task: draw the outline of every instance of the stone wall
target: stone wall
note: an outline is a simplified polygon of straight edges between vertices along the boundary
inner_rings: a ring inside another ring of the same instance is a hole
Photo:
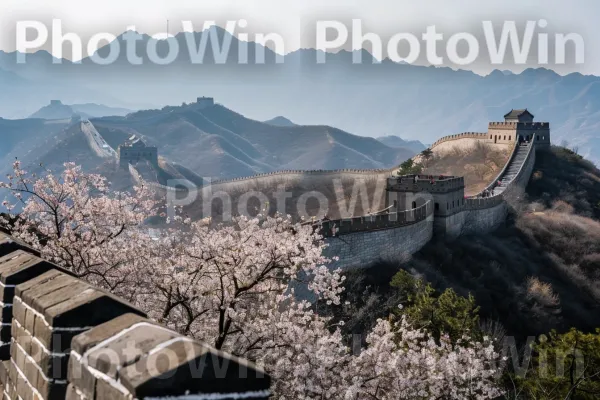
[[[460,234],[480,234],[492,232],[501,226],[506,220],[508,210],[506,202],[504,201],[490,208],[467,210],[463,212],[463,218],[462,225],[460,229]]]
[[[45,400],[65,399],[72,400],[130,400],[150,397],[167,398],[264,399],[269,397],[270,377],[250,362],[213,349],[208,345],[180,335],[145,318],[144,313],[121,299],[81,281],[60,268],[40,258],[25,245],[0,232],[0,294],[2,298],[2,339],[0,357],[0,399]]]
[[[409,225],[391,229],[386,229],[355,233],[327,238],[326,242],[328,245],[323,254],[328,257],[339,257],[339,260],[332,263],[330,267],[335,268],[339,267],[344,269],[365,268],[378,261],[384,261],[399,262],[404,261],[430,241],[433,235],[433,216],[431,213],[426,219]]]
[[[523,198],[525,190],[533,171],[536,158],[536,151],[540,150],[543,151],[547,146],[544,142],[540,147],[535,143],[534,143],[525,162],[523,164],[518,174],[506,190],[502,194],[504,201],[511,205]]]
[[[439,139],[430,146],[431,149],[440,144],[445,142],[450,141],[469,138],[481,140],[487,140],[487,133],[477,132],[465,132],[463,133],[445,136]]]

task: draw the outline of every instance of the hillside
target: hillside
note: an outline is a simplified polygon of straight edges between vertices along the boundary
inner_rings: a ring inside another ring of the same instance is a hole
[[[0,171],[3,175],[12,172],[11,165],[17,157],[28,171],[38,173],[44,170],[61,171],[64,163],[71,162],[81,166],[84,171],[101,174],[107,178],[116,190],[129,190],[136,182],[130,172],[119,167],[115,149],[128,139],[127,135],[113,134],[98,138],[101,142],[109,146],[105,149],[95,145],[93,125],[88,122],[79,122],[60,120],[44,121],[40,119],[9,121],[0,119],[0,131],[6,138],[6,151],[0,154],[3,163]],[[139,174],[150,183],[165,185],[172,179],[187,179],[199,185],[203,182],[201,177],[184,167],[160,157],[158,168],[143,162],[135,166]]]
[[[512,149],[507,146],[496,145],[474,140],[471,146],[461,146],[454,144],[458,141],[452,141],[444,143],[433,148],[433,153],[430,159],[424,160],[423,157],[417,156],[416,159],[424,166],[423,173],[427,174],[436,175],[464,176],[465,180],[465,194],[469,196],[474,195],[480,192],[496,178],[507,162],[510,156]],[[461,139],[462,141],[471,139]]]
[[[72,107],[68,105],[63,104],[58,100],[54,100],[48,105],[43,107],[39,110],[31,115],[29,118],[36,119],[45,119],[49,120],[60,119],[70,119],[74,115],[79,114],[83,118],[87,118],[90,116],[86,114],[79,113]]]
[[[400,268],[429,281],[438,289],[452,287],[461,295],[473,294],[480,308],[482,317],[490,322],[499,321],[509,335],[514,335],[521,339],[546,332],[552,329],[565,330],[572,326],[588,332],[600,325],[600,209],[600,171],[580,156],[567,149],[555,147],[549,153],[538,153],[533,176],[527,188],[526,198],[514,206],[506,226],[489,235],[465,236],[451,242],[440,240],[430,242],[407,263],[402,265],[379,265],[366,272],[350,273],[348,286],[350,301],[358,304],[351,330],[371,324],[374,318],[384,315],[399,302],[389,285],[392,276]]]
[[[125,137],[135,133],[144,138],[149,145],[157,146],[161,155],[167,159],[172,160],[200,175],[219,179],[246,176],[278,170],[301,169],[339,169],[343,168],[364,169],[390,168],[411,157],[415,153],[405,148],[391,148],[371,138],[357,136],[329,126],[276,126],[250,119],[221,105],[202,109],[194,103],[178,107],[166,107],[161,110],[149,110],[133,113],[125,117],[110,117],[91,120],[110,144],[112,137]]]
[[[0,118],[0,140],[2,144],[0,147],[0,171],[4,172],[7,167],[9,167],[16,158],[21,158],[31,154],[32,150],[42,143],[46,146],[56,143],[58,133],[69,126],[71,120],[61,120],[49,121],[29,119],[30,120],[9,120]]]

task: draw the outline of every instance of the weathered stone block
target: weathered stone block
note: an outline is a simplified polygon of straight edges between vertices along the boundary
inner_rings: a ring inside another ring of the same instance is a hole
[[[33,322],[33,334],[48,351],[61,353],[70,347],[72,337],[92,327],[110,320],[127,312],[143,315],[139,310],[112,295],[91,286],[73,277],[57,271],[50,271],[21,285],[17,285],[15,301],[15,318],[19,320],[25,319],[28,331],[31,327],[29,323]]]
[[[99,379],[97,384],[95,396],[95,400],[130,400],[127,391],[125,389],[119,390],[117,385],[112,384],[104,380]]]
[[[0,360],[5,360],[9,358],[9,347],[11,332],[11,323],[14,312],[14,296],[16,285],[25,282],[50,270],[53,268],[52,264],[46,262],[32,254],[26,252],[22,250],[17,250],[0,258],[0,322]],[[20,322],[27,322],[23,313]],[[24,308],[20,310],[24,313]]]
[[[88,397],[94,392],[97,399],[124,399],[126,394],[136,398],[170,396],[176,396],[186,394],[236,393],[259,392],[266,394],[270,386],[270,379],[261,369],[249,362],[218,351],[191,339],[182,336],[161,326],[127,315],[99,326],[73,339],[73,350],[78,356],[72,356],[69,365],[69,379],[78,390]],[[94,370],[95,378],[85,374],[86,369]]]
[[[12,335],[12,340],[18,343],[28,354],[32,353],[31,345],[32,337],[16,319],[13,320]]]
[[[143,322],[151,324],[153,323],[142,316],[135,314],[127,313],[100,325],[92,329],[78,335],[74,339],[71,344],[71,349],[79,354],[84,354],[85,352],[99,343],[132,326],[137,323]]]
[[[71,384],[70,383],[67,387],[65,400],[84,400],[84,398],[80,395],[75,387]]]
[[[8,370],[10,365],[10,361],[1,361],[0,364],[0,383],[5,386],[8,381]]]
[[[109,338],[124,331],[134,325],[142,322],[147,325],[153,323],[138,315],[130,314],[125,314],[78,335],[72,340],[71,346],[72,351],[79,355],[85,354],[88,350]],[[90,370],[82,365],[80,357],[69,357],[68,378],[69,382],[74,383],[79,391],[89,398],[94,398],[97,388],[96,389],[97,380]],[[101,394],[106,392],[101,390]]]

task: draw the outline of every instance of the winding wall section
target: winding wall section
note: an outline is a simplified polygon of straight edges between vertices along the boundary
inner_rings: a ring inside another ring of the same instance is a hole
[[[382,215],[324,222],[322,230],[328,244],[325,254],[331,257],[340,257],[331,267],[354,268],[365,268],[380,260],[401,262],[420,249],[432,238],[434,232],[443,234],[449,237],[455,237],[466,234],[481,234],[493,231],[505,222],[509,206],[513,198],[521,196],[531,176],[535,161],[535,141],[527,146],[524,158],[518,156],[526,147],[515,146],[508,162],[496,179],[487,189],[493,195],[484,197],[480,194],[470,198],[466,198],[464,204],[460,210],[448,216],[434,216],[431,210],[431,201],[417,210],[418,217],[411,221],[404,220],[406,213],[414,214],[417,209],[405,211],[397,214],[405,216],[400,218],[394,217],[392,222],[389,215]],[[496,193],[493,188],[501,180],[503,190]]]

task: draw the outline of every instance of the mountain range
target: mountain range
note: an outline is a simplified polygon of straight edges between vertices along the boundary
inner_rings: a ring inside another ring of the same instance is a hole
[[[222,105],[203,106],[197,103],[129,113],[125,116],[110,116],[80,121],[76,119],[48,120],[36,119],[8,120],[0,119],[0,140],[8,145],[0,147],[0,172],[6,172],[16,157],[25,165],[35,169],[41,164],[46,168],[57,169],[65,162],[70,161],[82,165],[85,170],[99,172],[112,178],[117,167],[115,151],[109,157],[99,155],[92,141],[101,142],[99,147],[116,149],[134,135],[142,139],[147,146],[156,146],[162,163],[159,171],[149,171],[149,166],[141,166],[147,176],[154,176],[153,181],[162,184],[179,174],[195,182],[201,181],[201,177],[224,179],[247,176],[279,170],[300,169],[372,169],[393,167],[414,155],[414,151],[401,147],[390,147],[373,138],[357,136],[330,126],[279,126],[250,119]]]
[[[62,99],[67,105],[92,102],[130,109],[155,108],[192,100],[199,96],[211,96],[232,109],[257,120],[268,120],[275,112],[300,125],[328,125],[359,135],[373,137],[396,135],[405,139],[431,143],[441,136],[468,131],[486,131],[488,121],[500,121],[509,109],[527,108],[535,114],[536,120],[551,122],[553,140],[557,143],[566,141],[583,155],[596,162],[600,161],[600,77],[575,74],[562,76],[548,69],[528,69],[518,75],[497,70],[485,77],[464,70],[393,63],[388,60],[374,64],[369,53],[363,50],[363,64],[352,64],[352,53],[345,51],[327,55],[326,64],[316,64],[317,50],[303,49],[287,54],[282,64],[277,63],[278,56],[269,49],[255,43],[242,43],[220,28],[214,27],[201,33],[181,33],[176,36],[180,49],[179,55],[171,65],[157,65],[149,62],[145,49],[152,38],[144,34],[136,43],[136,52],[142,57],[143,65],[130,65],[123,50],[114,64],[101,66],[86,58],[80,63],[69,62],[53,63],[53,57],[45,51],[27,55],[27,64],[16,64],[16,53],[0,53],[0,84],[4,85],[0,98],[0,115],[7,117],[28,116],[52,99]],[[212,46],[208,45],[202,64],[191,64],[188,42],[200,43],[204,35],[212,35],[220,41],[230,40],[230,50],[223,63],[215,62]],[[168,50],[168,42],[157,41],[157,54],[164,56]],[[245,46],[249,48],[247,64],[240,64],[239,51]],[[97,56],[106,56],[110,49],[108,45],[98,50]],[[124,49],[124,35],[136,33],[129,32],[117,38]],[[262,53],[266,61],[257,66]]]
[[[419,153],[427,148],[426,146],[418,140],[405,140],[398,136],[391,135],[387,136],[378,137],[377,140],[390,147],[395,148],[405,148],[409,149],[415,153]]]
[[[194,103],[175,107],[165,107],[160,110],[146,110],[130,114],[124,117],[105,117],[90,120],[108,143],[114,146],[117,138],[123,139],[133,134],[143,138],[146,144],[158,147],[159,154],[188,168],[201,176],[217,178],[231,178],[287,169],[336,169],[347,168],[366,169],[394,167],[416,153],[405,148],[392,148],[372,138],[357,136],[330,126],[305,126],[301,125],[279,126],[250,119],[220,104],[205,108]]]

